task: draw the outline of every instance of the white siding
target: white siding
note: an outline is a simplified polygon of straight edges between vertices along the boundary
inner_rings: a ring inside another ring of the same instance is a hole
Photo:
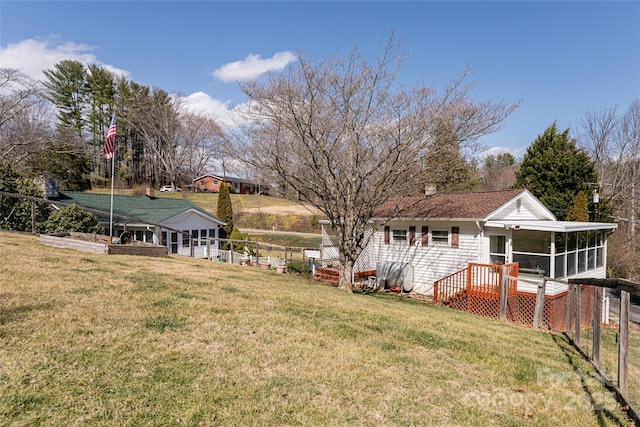
[[[377,229],[369,247],[363,252],[373,259],[368,265],[375,265],[381,261],[391,261],[411,264],[414,271],[414,283],[413,292],[424,294],[432,294],[434,281],[467,267],[469,262],[477,262],[480,233],[475,223],[451,222],[425,222],[395,221],[387,224],[390,228],[390,244],[384,244],[384,226]],[[434,230],[447,230],[449,234],[449,244],[443,244],[433,243],[430,239],[427,246],[422,246],[422,226],[429,226],[429,234]],[[416,243],[410,247],[409,242],[393,242],[393,230],[406,230],[408,238],[410,226],[416,226]],[[451,247],[451,227],[459,227],[459,248]]]
[[[216,229],[216,238],[218,235],[218,229],[219,223],[195,210],[189,210],[179,214],[162,222],[161,224],[178,230],[185,230],[191,233],[191,230],[203,230]],[[204,258],[208,257],[206,250],[206,245],[203,241],[201,245],[199,242],[198,246],[194,246],[193,256],[197,258]],[[178,234],[178,255],[189,256],[191,255],[191,250],[188,246],[183,246],[183,241],[182,234]]]

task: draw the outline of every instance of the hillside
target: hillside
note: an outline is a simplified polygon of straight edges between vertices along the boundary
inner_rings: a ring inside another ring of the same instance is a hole
[[[318,222],[320,214],[315,208],[303,203],[270,196],[230,194],[233,208],[235,224],[240,228],[253,229],[276,230],[284,232],[298,232],[320,234],[320,228]],[[186,198],[190,200],[215,215],[217,208],[218,193],[179,192],[173,193],[155,191],[155,197],[178,198]],[[142,194],[143,189],[136,190],[118,189],[115,194],[125,195]],[[91,191],[98,193],[109,193],[109,189],[98,188]]]
[[[590,366],[561,337],[408,299],[381,294],[347,294],[332,287],[316,285],[302,277],[184,257],[155,258],[98,255],[39,246],[33,236],[0,232],[0,424],[5,425],[228,425],[460,425],[600,426],[628,424],[610,394],[595,380]]]

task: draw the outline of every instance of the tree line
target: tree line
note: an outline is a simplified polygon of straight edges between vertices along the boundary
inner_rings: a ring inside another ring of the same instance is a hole
[[[189,182],[197,175],[203,173],[219,151],[224,133],[216,121],[209,117],[187,111],[178,96],[173,96],[162,89],[144,85],[116,76],[105,68],[94,65],[86,66],[78,61],[63,60],[44,72],[46,79],[42,83],[31,79],[19,70],[2,68],[0,74],[0,161],[10,161],[26,174],[56,176],[65,190],[85,190],[110,178],[110,170],[102,152],[105,134],[114,113],[117,119],[117,142],[116,171],[119,181],[128,186],[173,184]],[[56,120],[51,120],[53,108]]]

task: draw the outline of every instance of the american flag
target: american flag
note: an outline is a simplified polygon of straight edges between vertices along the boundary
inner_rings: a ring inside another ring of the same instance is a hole
[[[110,126],[107,133],[104,146],[104,157],[107,159],[111,159],[116,151],[117,150],[116,139],[116,127],[115,112],[112,117]]]

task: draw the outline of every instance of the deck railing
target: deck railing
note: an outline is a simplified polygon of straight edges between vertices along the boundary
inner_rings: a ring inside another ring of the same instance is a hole
[[[468,287],[467,276],[468,278],[468,268],[461,270],[434,282],[434,294],[433,299],[434,303],[440,303],[445,304],[452,298],[465,292]]]
[[[434,302],[446,304],[451,298],[465,294],[488,298],[498,299],[503,273],[508,276],[517,277],[518,273],[518,263],[514,263],[503,265],[489,264],[469,263],[465,269],[461,270],[434,282]],[[514,295],[517,291],[517,280],[508,280],[507,295]]]

